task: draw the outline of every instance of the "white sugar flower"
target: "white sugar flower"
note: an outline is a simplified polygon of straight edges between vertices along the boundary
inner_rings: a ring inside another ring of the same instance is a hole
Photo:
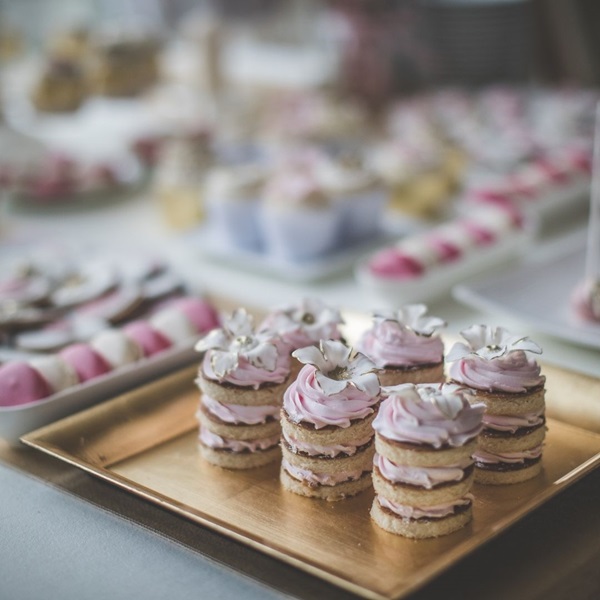
[[[474,325],[460,332],[463,337],[467,341],[468,345],[461,342],[456,342],[446,357],[447,362],[452,362],[473,354],[485,359],[490,360],[501,357],[513,351],[521,351],[542,354],[541,348],[527,337],[514,335],[501,327],[492,328],[486,325]]]
[[[384,311],[373,314],[376,321],[394,321],[419,335],[426,337],[432,336],[437,330],[446,326],[446,322],[439,318],[431,316],[425,316],[427,312],[427,307],[423,304],[411,304],[402,307],[395,311]]]
[[[239,365],[239,358],[243,357],[254,366],[269,371],[275,371],[278,353],[271,334],[254,332],[252,317],[243,309],[237,309],[229,319],[225,321],[223,328],[212,330],[196,344],[195,349],[200,352],[211,350],[211,366],[216,376],[222,378],[236,370]]]
[[[299,328],[306,332],[311,339],[318,339],[319,335],[323,328],[329,325],[340,324],[344,323],[339,311],[328,306],[320,300],[315,298],[305,298],[297,305],[289,306],[275,312],[273,324],[268,327],[282,333],[295,330]]]
[[[316,367],[316,379],[323,392],[329,396],[342,392],[348,385],[352,385],[372,397],[378,396],[380,389],[379,381],[375,372],[377,366],[361,353],[354,353],[352,349],[341,342],[336,340],[321,340],[319,347],[311,346],[296,350],[291,354],[304,364],[310,364]]]

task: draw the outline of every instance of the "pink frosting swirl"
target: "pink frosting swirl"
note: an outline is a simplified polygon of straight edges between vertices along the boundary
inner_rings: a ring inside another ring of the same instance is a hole
[[[398,465],[386,458],[376,453],[374,459],[374,464],[378,469],[383,477],[388,480],[395,483],[404,483],[429,489],[431,489],[437,485],[448,482],[457,482],[462,480],[464,476],[464,470],[472,464],[472,460],[467,460],[462,463],[453,466],[437,467],[414,467],[403,465]]]
[[[444,346],[440,337],[436,335],[428,336],[420,335],[395,321],[384,320],[373,324],[372,328],[363,334],[357,344],[357,350],[364,354],[380,368],[399,366],[412,366],[422,364],[440,363],[443,359]]]
[[[313,365],[305,365],[301,370],[296,381],[287,388],[283,400],[283,407],[291,421],[296,423],[305,422],[313,424],[316,429],[331,425],[343,428],[349,427],[352,420],[365,418],[374,412],[374,407],[379,401],[379,396],[372,397],[349,384],[342,392],[328,396],[322,391],[315,377],[316,369]]]
[[[360,479],[363,474],[363,470],[343,471],[337,472],[333,474],[317,473],[307,469],[300,468],[290,464],[286,459],[282,459],[282,467],[287,471],[289,475],[298,480],[303,481],[311,485],[318,485],[333,486],[348,481],[354,481]]]
[[[208,412],[215,416],[222,421],[227,423],[253,425],[267,422],[268,417],[278,418],[280,411],[280,407],[271,405],[253,406],[247,406],[221,403],[206,395],[202,395],[201,402]]]
[[[441,518],[453,514],[456,508],[465,505],[471,504],[472,500],[472,496],[468,493],[466,496],[448,503],[433,506],[421,507],[402,505],[389,500],[381,496],[377,496],[377,500],[381,506],[390,510],[399,516],[408,519],[431,518]]]
[[[279,352],[278,355],[275,369],[272,371],[252,365],[246,358],[240,355],[238,361],[238,367],[232,372],[228,374],[222,379],[218,378],[212,368],[210,357],[211,357],[211,350],[206,352],[203,362],[203,375],[209,379],[221,382],[225,382],[242,387],[252,387],[257,390],[261,384],[268,383],[273,383],[278,384],[284,382],[288,376],[290,371],[290,358],[288,354],[284,352]]]
[[[492,359],[487,359],[474,355],[470,355],[457,361],[450,366],[450,378],[459,383],[477,389],[491,391],[514,393],[526,392],[545,383],[545,378],[540,372],[540,367],[536,361],[528,357],[523,350],[513,350],[502,356]]]
[[[222,437],[210,431],[205,427],[201,426],[199,436],[201,443],[210,448],[230,450],[234,452],[245,452],[243,451],[255,452],[261,450],[266,450],[276,446],[279,442],[279,435],[266,438],[251,440],[236,440]]]
[[[451,416],[436,402],[427,399],[430,394],[426,389],[435,390],[440,388],[434,386],[400,386],[407,389],[393,393],[381,403],[379,412],[372,425],[376,432],[386,438],[394,441],[432,446],[438,448],[447,445],[454,447],[463,446],[478,435],[482,428],[482,415],[485,408],[483,404],[471,405],[465,397],[453,396],[453,401],[461,403],[455,415]],[[420,398],[413,390],[417,389],[421,394]]]

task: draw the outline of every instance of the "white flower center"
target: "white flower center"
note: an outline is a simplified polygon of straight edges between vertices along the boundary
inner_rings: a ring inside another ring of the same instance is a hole
[[[502,348],[500,345],[496,344],[488,344],[486,347],[487,350],[492,352],[496,352],[502,350]]]
[[[301,321],[306,324],[314,324],[316,320],[314,315],[310,313],[306,312],[308,313],[304,313],[301,317]]]

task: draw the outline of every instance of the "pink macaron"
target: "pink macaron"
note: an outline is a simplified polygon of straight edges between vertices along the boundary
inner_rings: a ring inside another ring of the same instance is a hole
[[[105,359],[89,345],[84,343],[79,343],[68,346],[59,353],[60,357],[72,367],[76,372],[80,382],[82,383],[105,374],[111,371],[111,367]]]
[[[193,325],[198,333],[205,333],[220,325],[220,318],[215,308],[207,301],[199,298],[189,297],[185,297],[174,301],[170,306],[176,308],[184,314]]]
[[[0,405],[5,407],[22,405],[37,401],[49,396],[52,392],[47,382],[38,371],[28,364],[24,362],[10,362],[0,366]]]
[[[157,330],[147,321],[139,320],[126,325],[123,329],[124,334],[137,344],[142,350],[144,356],[148,357],[161,352],[171,347],[172,343],[167,337]]]

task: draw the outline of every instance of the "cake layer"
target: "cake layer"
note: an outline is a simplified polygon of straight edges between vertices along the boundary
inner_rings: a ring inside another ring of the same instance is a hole
[[[522,435],[512,435],[508,436],[504,435],[500,436],[496,435],[486,435],[486,430],[484,430],[478,439],[478,448],[494,454],[509,452],[517,452],[531,450],[541,445],[544,441],[546,430],[545,426],[540,426]]]
[[[434,364],[429,364],[416,366],[394,367],[389,366],[377,371],[378,378],[382,387],[391,386],[407,383],[421,384],[422,383],[440,383],[444,381],[444,362]]]
[[[544,410],[545,404],[545,389],[542,385],[525,392],[516,393],[498,392],[492,392],[480,390],[476,390],[470,402],[483,402],[486,406],[486,414],[510,416],[519,416]]]
[[[469,523],[472,518],[472,508],[470,503],[449,515],[441,518],[427,518],[415,519],[403,518],[387,508],[381,506],[379,499],[375,498],[370,513],[373,520],[384,530],[410,538],[419,539],[431,538],[449,534],[460,529]]]
[[[375,466],[373,470],[373,485],[376,493],[398,504],[414,507],[421,507],[434,506],[451,502],[462,497],[470,491],[474,480],[474,470],[471,466],[465,473],[464,478],[458,482],[446,482],[431,489],[400,483],[394,483],[383,477],[379,469]]]
[[[300,495],[315,498],[323,499],[329,501],[338,501],[355,495],[371,487],[371,472],[364,473],[359,479],[352,481],[348,481],[331,486],[315,484],[311,485],[304,481],[299,480],[293,477],[282,467],[280,474],[280,479],[283,486],[287,490]]]
[[[266,423],[254,425],[232,424],[225,423],[217,419],[211,415],[201,406],[196,416],[201,425],[213,433],[222,437],[238,440],[251,440],[264,438],[278,436],[280,432],[280,426],[279,421],[269,421]]]
[[[284,382],[279,384],[267,383],[263,384],[258,388],[236,386],[226,382],[221,383],[207,378],[203,375],[199,374],[197,382],[202,392],[217,401],[226,404],[235,404],[243,406],[256,406],[267,405],[280,406],[283,398],[283,394],[288,386],[289,378]]]
[[[326,426],[317,430],[313,424],[304,422],[296,423],[292,422],[284,409],[281,410],[281,426],[282,430],[285,434],[305,443],[323,446],[331,446],[339,444],[351,444],[358,440],[362,440],[373,435],[372,423],[377,413],[376,408],[374,413],[362,419],[357,419],[352,421],[349,427],[345,428],[333,426]]]
[[[373,443],[369,445],[352,456],[344,455],[340,455],[334,458],[328,456],[318,457],[312,457],[294,453],[286,442],[282,440],[282,454],[284,459],[288,461],[290,465],[299,469],[310,471],[322,475],[337,475],[349,472],[365,472],[372,471],[373,457],[375,451]]]
[[[231,469],[248,469],[263,466],[280,459],[281,455],[279,446],[275,446],[270,449],[244,453],[238,453],[225,450],[214,449],[199,443],[199,450],[202,457],[212,464],[221,467]]]
[[[457,447],[443,446],[438,449],[428,446],[395,441],[378,434],[375,441],[376,451],[381,455],[394,463],[401,465],[409,465],[417,467],[433,467],[453,465],[462,463],[464,460],[469,459],[475,450],[477,443],[475,438],[462,447]]]

